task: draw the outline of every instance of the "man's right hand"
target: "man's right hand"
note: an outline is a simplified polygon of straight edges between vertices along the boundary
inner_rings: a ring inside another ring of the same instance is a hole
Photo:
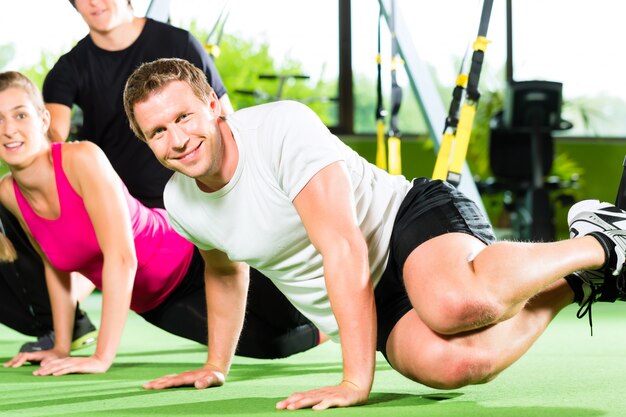
[[[217,387],[223,385],[225,382],[225,375],[220,371],[209,368],[203,368],[189,371],[178,374],[167,375],[143,384],[143,388],[148,389],[161,389],[175,387],[190,386],[194,386],[199,389],[203,389],[211,387]]]

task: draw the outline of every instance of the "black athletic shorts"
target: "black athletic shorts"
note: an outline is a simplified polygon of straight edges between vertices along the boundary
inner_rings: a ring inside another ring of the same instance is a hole
[[[386,357],[386,346],[387,340],[394,326],[412,307],[404,286],[402,271],[405,261],[413,250],[430,239],[447,233],[458,232],[470,234],[487,244],[493,243],[496,239],[490,224],[475,203],[449,184],[438,180],[420,178],[413,180],[413,186],[407,194],[400,207],[395,219],[390,242],[390,253],[387,266],[375,290],[378,329],[377,348]]]

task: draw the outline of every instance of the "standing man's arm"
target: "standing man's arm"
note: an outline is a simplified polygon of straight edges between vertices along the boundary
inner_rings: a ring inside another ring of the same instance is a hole
[[[71,108],[63,104],[51,103],[46,103],[45,106],[50,113],[50,118],[51,120],[48,132],[49,137],[52,142],[64,142],[69,136],[71,124]]]
[[[231,101],[230,100],[228,94],[225,93],[225,94],[220,97],[219,100],[221,104],[221,116],[226,116],[234,112]]]
[[[324,168],[315,175],[294,199],[294,204],[313,244],[320,252],[323,258],[324,274],[332,309],[338,323],[343,355],[343,381],[338,385],[294,394],[277,404],[278,409],[295,409],[309,407],[318,410],[331,407],[356,405],[366,402],[373,382],[375,358],[376,326],[375,304],[369,270],[368,249],[364,238],[357,224],[352,189],[344,162],[335,162]]]
[[[172,387],[193,385],[197,388],[205,388],[223,385],[229,371],[243,325],[249,280],[249,267],[245,264],[231,262],[223,252],[216,250],[200,251],[205,263],[205,287],[207,303],[208,338],[208,356],[204,367],[174,375],[165,376],[144,384],[144,388],[151,389],[159,389]]]

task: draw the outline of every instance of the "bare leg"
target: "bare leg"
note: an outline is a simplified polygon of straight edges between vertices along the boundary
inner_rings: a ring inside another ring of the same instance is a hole
[[[410,311],[396,325],[391,333],[386,345],[388,357],[392,366],[406,377],[429,386],[442,389],[454,389],[465,385],[487,382],[513,363],[528,350],[560,310],[571,303],[573,294],[564,280],[560,280],[532,299],[519,313],[507,320],[478,330],[474,330],[453,335],[442,335],[431,330],[420,318],[415,310]]]
[[[77,272],[71,272],[72,287],[72,295],[73,299],[80,303],[84,301],[93,291],[95,289],[95,285],[87,278],[81,274]]]
[[[460,233],[450,233],[432,239],[417,247],[406,260],[403,272],[405,285],[410,299],[421,321],[438,333],[451,335],[479,328],[505,320],[517,314],[525,305],[527,300],[575,270],[598,268],[603,265],[605,256],[601,246],[592,236],[550,243],[501,242],[487,246],[472,236]]]

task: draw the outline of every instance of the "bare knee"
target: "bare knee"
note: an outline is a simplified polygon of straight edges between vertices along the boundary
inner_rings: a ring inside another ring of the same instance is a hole
[[[392,367],[408,378],[425,385],[440,389],[455,389],[466,385],[487,382],[497,375],[501,368],[498,356],[493,350],[476,343],[472,337],[443,336],[435,333],[429,328],[415,310],[406,314],[397,324],[390,335],[386,345],[387,356]]]
[[[438,365],[432,370],[432,374],[426,380],[420,382],[437,389],[457,389],[468,385],[484,383],[489,381],[496,377],[495,368],[495,364],[490,354],[482,353],[475,353],[461,357],[449,355],[442,355]]]
[[[427,325],[435,332],[446,335],[450,335],[483,327],[497,322],[503,313],[503,308],[496,303],[489,300],[487,297],[479,299],[466,297],[461,294],[448,293],[440,296],[433,304],[438,307],[430,309],[434,313],[428,314],[424,314],[420,313]]]

